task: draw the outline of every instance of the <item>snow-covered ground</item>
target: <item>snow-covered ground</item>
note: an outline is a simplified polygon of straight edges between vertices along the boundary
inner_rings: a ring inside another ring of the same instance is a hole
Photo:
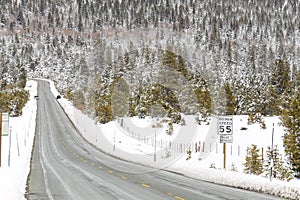
[[[31,80],[27,82],[26,88],[30,93],[30,99],[23,109],[23,114],[19,117],[13,117],[9,118],[9,122],[10,136],[2,136],[2,161],[0,169],[0,199],[7,200],[14,200],[25,199],[24,195],[26,186],[27,177],[29,173],[30,169],[30,161],[33,143],[35,129],[36,117],[36,101],[34,98],[37,92],[37,83]]]
[[[268,193],[287,198],[294,199],[300,199],[300,186],[299,181],[295,180],[288,182],[276,180],[271,181],[267,178],[242,173],[243,169],[243,163],[245,159],[246,148],[252,144],[256,144],[265,155],[266,147],[271,144],[271,135],[274,122],[274,144],[277,144],[281,153],[283,153],[282,142],[283,127],[280,126],[279,119],[275,117],[265,118],[267,129],[261,129],[258,124],[250,125],[247,124],[247,116],[238,116],[234,117],[234,142],[231,144],[227,144],[227,166],[225,171],[223,168],[223,145],[219,144],[218,137],[216,133],[216,119],[212,118],[209,125],[197,126],[193,116],[184,116],[186,122],[185,126],[174,125],[174,135],[169,136],[165,133],[166,129],[160,119],[153,120],[150,118],[143,119],[135,118],[130,118],[120,119],[104,125],[99,125],[78,110],[73,107],[71,102],[63,98],[59,100],[60,103],[83,136],[90,142],[106,153],[131,161],[154,167],[185,174],[187,176],[225,185]],[[2,158],[2,166],[0,169],[0,197],[9,200],[24,199],[25,188],[30,165],[30,159],[35,129],[36,107],[36,101],[33,96],[36,95],[36,82],[28,81],[27,88],[30,92],[30,99],[23,111],[23,116],[16,118],[10,118],[11,136],[10,167],[8,167],[9,137],[3,135]],[[59,94],[55,88],[54,84],[50,80],[51,90],[55,96]],[[229,171],[233,163],[238,172]],[[187,150],[191,150],[191,158],[187,160]],[[208,167],[213,164],[219,169],[212,169]],[[242,127],[248,130],[241,130]]]

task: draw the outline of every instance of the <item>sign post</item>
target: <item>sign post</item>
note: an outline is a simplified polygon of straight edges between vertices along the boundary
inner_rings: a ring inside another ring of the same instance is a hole
[[[223,167],[226,171],[226,143],[232,143],[233,141],[233,117],[231,116],[223,116],[218,118],[218,124],[217,129],[218,127],[218,133],[220,136],[220,143],[223,143],[223,154],[224,156]]]

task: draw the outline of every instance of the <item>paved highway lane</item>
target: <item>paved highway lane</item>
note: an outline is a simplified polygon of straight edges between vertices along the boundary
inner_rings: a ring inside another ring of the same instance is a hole
[[[114,199],[135,200],[196,200],[209,199],[213,200],[220,199],[275,199],[275,197],[261,194],[217,185],[185,177],[181,175],[154,169],[126,162],[109,156],[96,149],[85,141],[78,133],[57,102],[55,98],[50,92],[48,83],[43,81],[39,81],[38,91],[39,95],[35,143],[34,147],[31,170],[28,181],[28,185],[26,197],[31,200],[40,200],[47,199],[54,200],[58,199],[83,200],[87,199],[108,200]],[[134,174],[132,169],[136,169]]]

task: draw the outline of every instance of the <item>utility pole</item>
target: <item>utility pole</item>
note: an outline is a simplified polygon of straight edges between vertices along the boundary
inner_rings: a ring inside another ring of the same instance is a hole
[[[273,167],[274,163],[273,158],[273,147],[274,133],[274,122],[273,125],[272,132],[271,147],[271,156],[270,171],[270,182],[272,179]]]
[[[1,168],[1,163],[2,157],[1,159],[2,149],[2,112],[0,112],[0,166]]]

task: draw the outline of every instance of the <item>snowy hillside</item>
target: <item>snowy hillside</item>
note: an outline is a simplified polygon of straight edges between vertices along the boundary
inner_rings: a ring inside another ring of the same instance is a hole
[[[10,83],[15,83],[21,73],[21,69],[25,69],[27,77],[43,77],[55,80],[60,91],[77,101],[77,106],[84,110],[92,116],[99,115],[97,103],[94,97],[96,92],[103,89],[103,84],[112,83],[121,73],[130,87],[130,92],[136,92],[141,84],[157,83],[157,79],[167,79],[157,75],[164,73],[165,66],[161,72],[163,52],[167,49],[184,59],[184,67],[199,79],[200,77],[204,79],[215,102],[214,112],[222,112],[222,102],[218,102],[223,85],[228,84],[236,100],[236,114],[246,114],[259,112],[268,115],[277,114],[273,107],[265,105],[272,104],[272,90],[278,91],[278,80],[273,80],[272,76],[279,78],[276,69],[276,65],[282,65],[290,70],[290,80],[299,86],[299,45],[299,15],[299,1],[295,0],[282,2],[269,0],[260,2],[256,1],[223,1],[219,3],[212,0],[198,1],[193,0],[189,1],[170,0],[166,1],[130,1],[126,0],[90,1],[58,1],[32,0],[15,1],[7,0],[0,5],[0,39],[1,66],[0,73],[2,79]],[[183,93],[182,101],[187,101],[187,94]],[[193,112],[196,110],[188,107],[188,112]],[[190,83],[193,87],[196,83]]]

